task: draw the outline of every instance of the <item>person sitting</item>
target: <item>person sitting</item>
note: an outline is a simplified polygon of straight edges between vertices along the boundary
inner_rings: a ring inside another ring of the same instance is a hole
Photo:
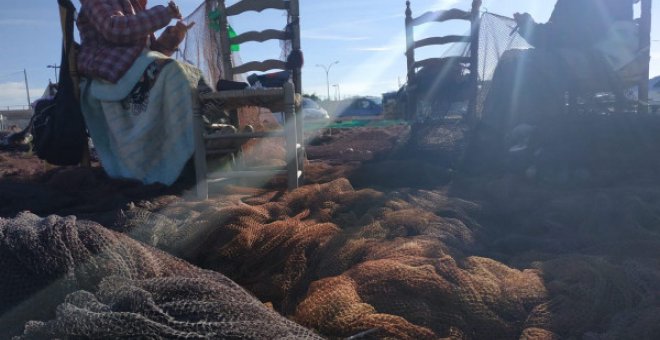
[[[104,170],[110,177],[136,179],[146,184],[159,183],[169,185],[175,182],[194,151],[193,124],[194,88],[206,87],[200,71],[188,64],[177,62],[170,57],[182,39],[188,26],[180,22],[166,29],[162,37],[157,40],[153,33],[165,27],[173,20],[182,20],[182,15],[174,2],[147,8],[147,0],[81,0],[82,5],[77,21],[81,42],[77,63],[81,79],[81,106],[89,133]]]
[[[537,24],[528,13],[514,15],[520,35],[534,48],[527,50],[512,50],[505,53],[496,68],[491,89],[484,104],[483,121],[489,126],[507,131],[521,123],[537,124],[545,118],[564,112],[565,106],[565,93],[575,83],[589,81],[593,83],[609,81],[606,77],[633,59],[637,49],[636,27],[633,21],[633,4],[640,0],[558,0],[548,22],[544,24]]]

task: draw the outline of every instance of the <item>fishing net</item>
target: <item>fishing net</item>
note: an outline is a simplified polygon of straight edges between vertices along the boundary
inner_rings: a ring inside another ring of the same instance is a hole
[[[446,115],[457,114],[467,110],[468,90],[469,83],[468,79],[469,71],[467,65],[450,62],[437,68],[423,68],[418,71],[416,77],[416,82],[420,92],[418,99],[418,119],[423,120],[432,120]],[[479,29],[478,74],[477,113],[480,114],[483,109],[483,103],[490,89],[494,72],[500,60],[507,50],[527,49],[531,47],[521,35],[516,31],[516,23],[514,19],[487,12],[481,16]],[[459,57],[468,57],[472,54],[470,44],[460,42],[449,45],[440,54],[440,58]]]
[[[213,10],[211,1],[205,1],[190,14],[182,20],[187,24],[195,22],[193,27],[189,29],[184,40],[181,45],[182,46],[175,56],[195,66],[201,70],[204,77],[209,85],[215,88],[216,81],[221,78],[223,73],[221,60],[222,56],[217,35],[215,31],[210,28],[211,24],[209,14]]]
[[[657,332],[658,300],[656,285],[660,281],[656,205],[635,200],[639,192],[615,191],[604,193],[595,202],[588,191],[571,196],[550,196],[535,192],[514,192],[503,182],[479,189],[490,196],[488,209],[468,201],[450,197],[441,190],[402,189],[387,193],[369,189],[356,190],[345,178],[322,184],[309,185],[285,194],[259,190],[234,192],[203,203],[179,202],[155,211],[139,205],[127,209],[118,225],[129,226],[125,232],[207,268],[222,272],[284,315],[329,337],[347,337],[362,333],[363,338],[418,339],[552,339],[588,336],[652,339]],[[475,219],[497,221],[498,215],[516,216],[485,228]],[[618,215],[603,212],[616,206],[624,207]],[[610,216],[612,222],[598,216]]]
[[[193,22],[197,23],[187,33],[185,40],[182,42],[180,51],[176,55],[177,59],[184,60],[198,67],[211,86],[215,87],[217,80],[221,78],[226,71],[222,69],[222,50],[220,44],[218,21],[215,17],[217,9],[214,1],[202,1],[204,2],[191,13],[182,20],[188,24]],[[239,45],[232,45],[230,49],[232,58],[232,65],[237,66],[243,64]],[[280,53],[278,57],[282,60],[286,60],[292,48],[289,40],[279,42]],[[237,33],[234,31],[232,19],[228,17],[229,25],[229,33],[230,37],[235,37]],[[245,81],[246,77],[242,74],[235,74],[234,79],[240,81]],[[287,24],[291,24],[291,18],[287,16]],[[228,6],[236,2],[231,1],[227,3]]]
[[[219,24],[216,1],[205,1],[182,20],[187,24],[195,22],[194,26],[188,31],[180,49],[175,56],[179,60],[186,61],[200,69],[208,85],[216,90],[218,80],[224,79],[223,75],[229,72],[223,69],[221,40],[219,36]],[[257,131],[266,131],[280,127],[270,110],[258,107],[243,107],[238,110],[237,116],[233,113],[229,113],[212,103],[206,103],[204,110],[204,115],[212,123],[232,124],[238,127],[251,126]],[[230,49],[233,66],[238,66],[243,63],[239,45],[232,45]],[[280,43],[281,53],[280,59],[285,60],[290,50],[290,44]],[[246,82],[246,74],[234,74],[234,81]],[[232,27],[232,19],[228,17],[230,37],[235,37],[236,33]],[[244,149],[253,148],[256,143],[251,140]],[[264,122],[271,122],[273,126],[269,126]]]
[[[302,338],[313,335],[276,315],[274,310],[330,338],[357,336],[375,339],[549,339],[570,338],[655,339],[659,333],[660,231],[659,186],[654,182],[627,182],[605,188],[588,186],[548,187],[502,178],[463,178],[455,185],[434,190],[405,188],[401,183],[393,190],[356,189],[346,178],[302,187],[289,193],[224,186],[221,194],[205,202],[188,202],[173,196],[137,201],[125,208],[111,227],[124,235],[72,218],[41,218],[28,214],[0,221],[0,307],[0,333],[36,338],[64,338],[78,335],[89,338],[150,337],[270,338],[269,334]],[[373,172],[374,181],[388,182],[416,170],[400,168],[387,178]],[[211,271],[201,270],[142,243],[159,248]],[[221,272],[256,296],[258,301],[217,272]]]
[[[200,269],[158,250],[151,248],[92,222],[80,221],[73,217],[50,216],[44,219],[29,213],[23,213],[13,219],[0,219],[0,265],[3,275],[0,285],[0,333],[4,337],[25,332],[22,338],[31,339],[78,337],[91,338],[239,338],[244,339],[283,338],[319,338],[311,332],[280,316],[223,275],[218,273]]]
[[[504,53],[510,50],[520,50],[532,48],[525,39],[517,32],[515,19],[510,18],[487,12],[482,15],[480,24],[479,49],[478,53],[479,65],[478,64],[479,73],[478,78],[479,86],[477,98],[477,113],[480,114],[483,109],[483,104],[490,89],[494,73],[497,66]]]

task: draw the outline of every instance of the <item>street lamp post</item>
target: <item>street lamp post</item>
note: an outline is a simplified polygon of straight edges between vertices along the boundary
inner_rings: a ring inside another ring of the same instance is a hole
[[[55,83],[59,82],[58,81],[58,77],[57,73],[59,68],[61,67],[56,64],[52,65],[47,65],[47,68],[52,68],[54,69],[55,79]]]
[[[31,102],[29,90],[28,79],[26,70],[24,69],[23,71],[24,75],[26,92],[27,96],[27,103],[28,109],[31,105]]]
[[[339,84],[334,84],[333,86],[335,89],[335,100],[341,100],[341,97],[340,88]]]
[[[326,74],[327,95],[327,100],[330,100],[330,91],[329,76],[329,72],[332,66],[339,63],[339,61],[335,61],[327,65],[318,64],[315,66],[323,68]]]

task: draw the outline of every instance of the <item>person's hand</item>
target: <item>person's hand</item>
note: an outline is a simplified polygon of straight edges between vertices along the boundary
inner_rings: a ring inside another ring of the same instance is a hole
[[[152,50],[160,52],[170,57],[177,49],[177,48],[185,38],[187,31],[195,25],[195,22],[191,22],[191,23],[187,25],[182,21],[178,21],[175,26],[168,26],[163,32],[160,36],[151,46]]]
[[[529,13],[515,13],[513,17],[516,22],[518,27],[523,28],[525,28],[533,25],[535,22],[532,17]]]
[[[168,9],[169,9],[173,19],[182,19],[182,15],[177,5],[176,5],[174,1],[170,1],[168,4]]]

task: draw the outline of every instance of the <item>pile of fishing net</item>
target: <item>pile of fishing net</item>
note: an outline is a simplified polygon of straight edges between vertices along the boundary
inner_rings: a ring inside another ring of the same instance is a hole
[[[125,212],[118,226],[136,237],[207,268],[222,272],[285,315],[325,336],[342,337],[363,333],[366,338],[421,339],[445,338],[464,339],[551,339],[567,337],[600,336],[607,338],[649,338],[658,333],[660,300],[656,287],[660,280],[656,259],[650,256],[636,257],[615,252],[568,252],[564,247],[540,254],[533,249],[546,236],[533,226],[524,236],[516,228],[487,230],[474,219],[493,218],[493,211],[470,202],[450,197],[443,191],[403,189],[387,193],[369,189],[355,190],[347,180],[339,179],[325,184],[306,186],[286,194],[267,192],[238,193],[202,203],[180,202],[163,206],[137,205]],[[513,268],[489,256],[489,247],[507,236],[513,237],[508,244],[520,250],[514,263],[524,264]],[[524,211],[540,201],[534,198],[519,208],[522,216]],[[650,252],[656,244],[653,238],[646,248]],[[594,237],[592,244],[604,244]],[[569,206],[562,212],[568,214]]]
[[[345,128],[339,129],[335,128],[321,129],[313,135],[309,136],[310,145],[306,146],[306,152],[309,159],[339,160],[346,161],[367,161],[384,157],[388,154],[396,150],[400,145],[404,144],[410,133],[410,127],[406,125],[394,125],[376,129],[363,127]]]
[[[88,338],[231,338],[252,339],[275,338],[319,338],[314,333],[282,317],[220,273],[200,269],[160,251],[144,245],[126,236],[104,228],[92,222],[80,221],[73,217],[50,216],[44,219],[27,212],[12,219],[0,219],[0,270],[4,278],[0,281],[0,333],[4,338],[23,333],[21,338],[32,339],[83,337]]]
[[[584,188],[571,191],[519,185],[507,180],[478,180],[457,190],[471,201],[455,198],[446,190],[401,189],[385,192],[368,189],[356,190],[346,178],[308,186],[287,193],[226,187],[223,195],[204,202],[187,202],[173,195],[130,205],[111,227],[125,235],[73,218],[48,217],[44,219],[25,213],[14,219],[0,219],[0,292],[1,334],[21,334],[30,339],[72,336],[103,337],[195,337],[236,338],[315,337],[313,333],[278,315],[282,314],[324,336],[405,339],[557,339],[561,338],[652,339],[660,333],[660,240],[657,186],[623,186],[606,190]],[[131,237],[183,259],[183,261],[135,241]],[[218,272],[222,273],[255,295],[256,299]],[[193,268],[185,259],[207,270]]]

